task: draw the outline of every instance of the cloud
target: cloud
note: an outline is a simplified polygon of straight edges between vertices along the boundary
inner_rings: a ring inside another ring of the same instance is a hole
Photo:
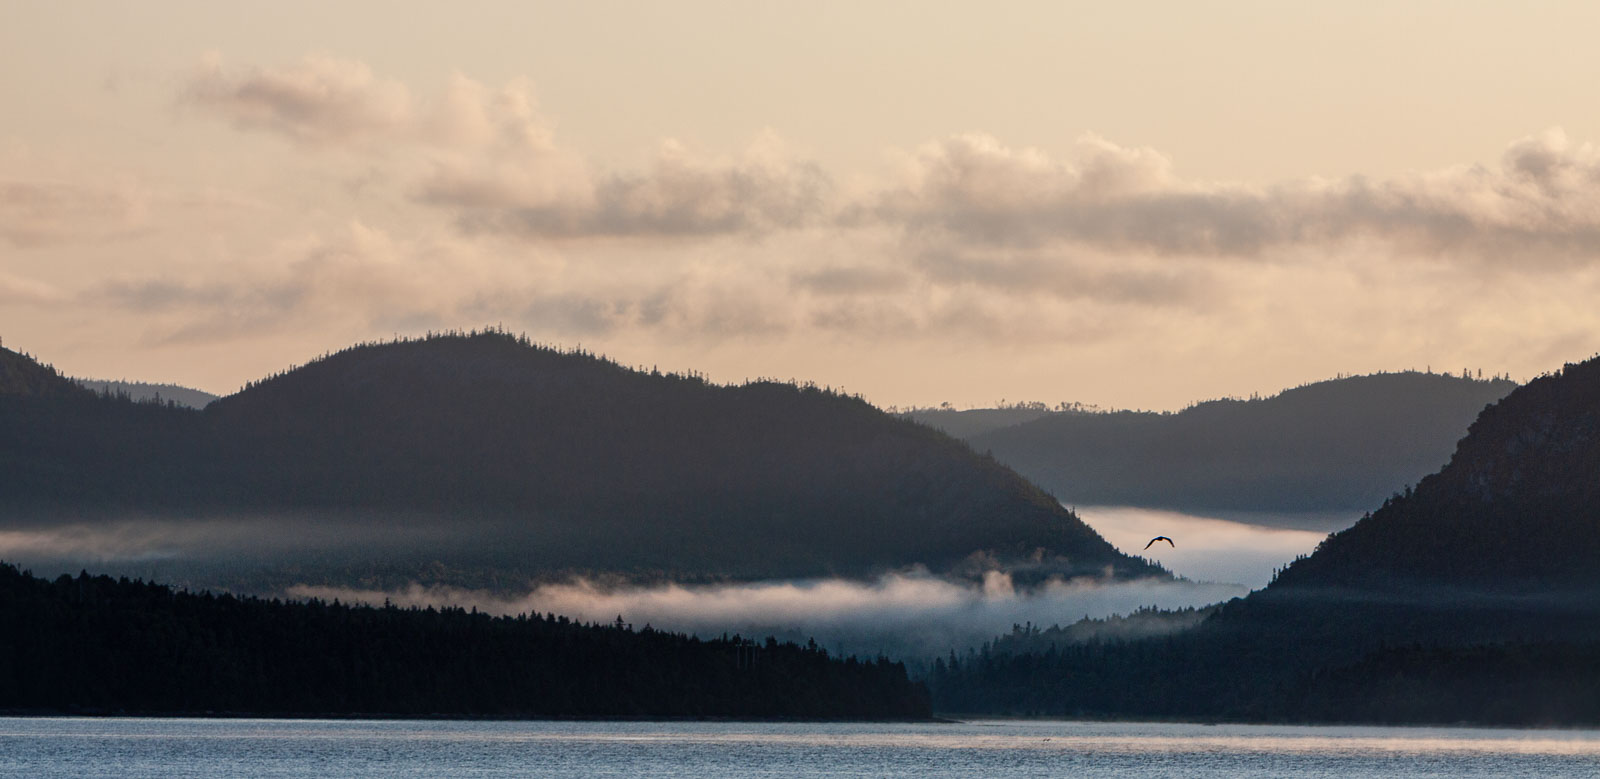
[[[817,223],[830,207],[831,181],[817,164],[789,156],[775,138],[763,138],[737,158],[716,160],[697,156],[679,142],[663,141],[651,168],[641,173],[619,173],[594,177],[584,195],[566,198],[527,198],[501,178],[430,180],[417,195],[425,203],[458,209],[461,226],[469,232],[488,232],[547,239],[607,237],[700,237],[729,234],[756,234],[801,228]]]
[[[365,334],[500,322],[548,338],[634,355],[669,353],[700,365],[724,344],[803,347],[812,338],[846,348],[940,344],[962,349],[1046,347],[1094,360],[1103,374],[1132,349],[1149,365],[1188,365],[1196,355],[1281,362],[1272,382],[1308,367],[1307,340],[1366,356],[1360,344],[1381,341],[1387,356],[1371,368],[1437,360],[1443,333],[1457,333],[1463,358],[1494,369],[1496,345],[1559,331],[1581,345],[1593,317],[1580,303],[1600,281],[1578,272],[1600,246],[1600,156],[1556,131],[1515,141],[1492,163],[1380,177],[1306,178],[1261,185],[1190,179],[1163,153],[1087,136],[1065,155],[1017,147],[979,133],[939,139],[898,155],[898,168],[874,176],[829,170],[767,131],[743,149],[705,151],[667,139],[640,165],[605,170],[558,137],[525,78],[493,86],[456,73],[429,91],[390,80],[361,62],[312,57],[276,67],[226,67],[214,59],[191,74],[183,100],[206,115],[314,153],[308,164],[362,173],[363,189],[349,203],[354,220],[382,237],[365,244],[320,222],[313,238],[247,248],[225,264],[189,263],[190,275],[160,272],[98,283],[99,300],[139,314],[154,340],[220,340],[256,330]],[[315,202],[316,218],[339,211],[334,199]],[[1563,270],[1562,289],[1552,291],[1548,271]],[[774,369],[729,368],[730,378]]]
[[[66,294],[52,285],[23,277],[0,273],[0,304],[17,305],[50,305],[64,302],[69,298]]]
[[[160,312],[176,309],[261,307],[282,313],[292,310],[304,293],[304,286],[299,284],[278,284],[259,286],[249,286],[212,282],[200,282],[169,278],[152,278],[137,280],[113,280],[102,285],[96,292],[106,302],[138,312]]]
[[[253,68],[230,72],[224,69],[220,55],[209,55],[191,75],[181,98],[188,104],[216,113],[241,129],[277,133],[304,145],[326,145],[346,143],[403,129],[414,120],[414,106],[408,89],[403,84],[377,79],[365,63],[318,55],[308,56],[298,63],[274,68]]]
[[[577,152],[558,144],[552,123],[539,114],[531,85],[525,78],[494,88],[455,73],[432,99],[416,98],[405,84],[379,77],[363,62],[316,55],[278,67],[228,68],[213,54],[190,74],[181,99],[242,129],[276,134],[304,147],[350,149],[382,158],[404,148],[410,160],[387,163],[406,169],[400,178],[412,202],[443,210],[464,233],[543,241],[607,238],[667,240],[733,235],[756,236],[821,227],[837,231],[874,226],[901,232],[917,254],[930,243],[951,257],[969,250],[1052,251],[1056,259],[991,257],[972,279],[1037,275],[1075,251],[1124,256],[1304,261],[1357,247],[1400,258],[1452,257],[1499,265],[1511,260],[1557,266],[1586,261],[1600,248],[1600,155],[1591,144],[1572,144],[1559,129],[1513,142],[1495,166],[1474,165],[1391,177],[1289,180],[1266,186],[1184,179],[1169,158],[1156,150],[1121,146],[1093,135],[1081,138],[1071,159],[1058,159],[1039,150],[1012,147],[979,132],[945,138],[901,154],[899,174],[845,195],[817,162],[794,155],[770,130],[734,157],[698,154],[672,139],[662,142],[652,162],[640,170],[598,171]],[[1064,287],[1182,300],[1195,279],[1141,272],[1077,274]]]
[[[82,302],[138,314],[154,343],[200,343],[298,328],[353,322],[366,327],[407,319],[456,321],[463,308],[486,290],[525,287],[539,266],[538,261],[488,263],[450,243],[397,240],[388,233],[355,220],[336,231],[288,240],[273,250],[210,270],[204,275],[155,274],[108,279],[90,287],[80,295]]]
[[[455,73],[435,100],[419,100],[403,84],[378,78],[364,62],[310,55],[297,63],[273,68],[225,69],[219,57],[211,56],[191,74],[182,101],[218,116],[241,129],[274,133],[306,147],[355,149],[376,155],[406,147],[425,160],[426,172],[410,176],[409,193],[414,202],[450,211],[466,232],[543,239],[647,236],[668,238],[760,233],[799,228],[816,223],[830,205],[831,182],[818,164],[793,157],[774,133],[763,134],[737,157],[716,159],[694,154],[683,143],[662,141],[651,166],[643,171],[597,173],[576,153],[557,145],[552,125],[538,114],[530,83],[523,78],[496,89]]]
[[[789,281],[795,286],[815,294],[834,296],[868,295],[899,292],[904,290],[911,284],[913,276],[905,270],[893,268],[838,264],[825,267],[804,269],[793,274]]]
[[[912,265],[928,280],[941,285],[973,285],[1014,295],[1031,296],[1043,295],[1068,300],[1092,300],[1115,303],[1172,304],[1196,305],[1213,302],[1218,293],[1210,275],[1202,269],[1165,263],[1084,256],[1080,257],[1018,252],[987,252],[929,249],[919,254]]]
[[[131,184],[112,185],[0,179],[0,236],[14,246],[25,248],[84,241],[100,241],[133,234],[145,228],[148,217],[148,199],[142,191]]]
[[[964,135],[925,145],[907,157],[901,181],[851,210],[851,219],[898,226],[912,234],[926,233],[970,247],[1034,248],[1044,246],[1078,246],[1105,252],[1244,258],[1285,255],[1296,250],[1331,251],[1366,242],[1399,256],[1463,256],[1481,260],[1526,259],[1561,262],[1585,260],[1600,248],[1600,156],[1591,144],[1573,145],[1557,130],[1512,143],[1496,168],[1472,166],[1378,180],[1355,176],[1339,180],[1302,179],[1264,187],[1184,180],[1175,175],[1170,160],[1153,150],[1123,148],[1092,136],[1082,140],[1077,161],[1057,161],[1036,150],[1013,149],[986,135]]]

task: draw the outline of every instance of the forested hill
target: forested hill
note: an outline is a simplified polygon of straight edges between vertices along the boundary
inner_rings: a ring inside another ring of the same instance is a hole
[[[0,397],[57,397],[86,395],[86,391],[58,373],[51,367],[41,364],[29,356],[0,347]]]
[[[897,662],[832,658],[816,647],[728,638],[707,641],[628,625],[584,625],[551,614],[495,618],[459,609],[373,608],[321,602],[285,602],[173,591],[165,586],[85,574],[47,582],[0,563],[0,711],[41,713],[420,716],[927,719],[928,697]]]
[[[172,402],[191,408],[202,408],[219,397],[210,393],[178,385],[140,382],[81,379],[73,379],[77,384],[100,394],[126,395],[132,400],[138,402]]]
[[[500,571],[514,578],[557,570],[747,577],[864,574],[916,564],[946,570],[978,556],[1039,574],[1166,575],[1139,560],[1122,555],[1051,498],[1010,470],[937,431],[884,414],[863,401],[811,386],[766,382],[720,387],[697,377],[635,371],[596,357],[541,348],[505,334],[487,333],[358,346],[252,385],[197,412],[98,398],[73,403],[0,405],[0,456],[20,474],[0,488],[0,504],[35,516],[69,507],[76,516],[135,512],[267,522],[274,517],[317,516],[320,529],[343,527],[348,550],[318,550],[320,571],[380,561],[396,574],[422,566]],[[338,577],[301,566],[307,580],[336,581]]]
[[[1007,636],[971,656],[940,662],[931,678],[937,705],[946,711],[1162,718],[1589,725],[1600,723],[1600,555],[1600,358],[1534,380],[1483,411],[1446,466],[1286,568],[1266,589],[1218,607],[1195,626],[1153,639],[1041,643],[1041,636]],[[1181,615],[1150,614],[1142,621],[1154,625]]]
[[[1600,361],[1599,357],[1538,378],[1483,411],[1444,468],[1389,501],[1353,527],[1328,538],[1312,556],[1296,562],[1277,578],[1276,589],[1338,586],[1389,589],[1402,583],[1473,589],[1489,588],[1546,592],[1556,589],[1600,590],[1600,448]]]
[[[1517,386],[1509,380],[1480,380],[1429,373],[1405,372],[1344,378],[1305,385],[1264,399],[1208,401],[1177,412],[1050,413],[1025,423],[993,430],[967,439],[977,451],[986,451],[1069,503],[1077,505],[1129,505],[1197,512],[1360,512],[1439,467],[1481,409]]]

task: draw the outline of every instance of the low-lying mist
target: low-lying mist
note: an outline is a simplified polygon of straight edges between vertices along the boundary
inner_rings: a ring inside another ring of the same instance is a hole
[[[1237,583],[1255,590],[1269,583],[1275,570],[1314,550],[1330,531],[1325,529],[1293,529],[1164,510],[1119,506],[1079,506],[1074,510],[1083,520],[1124,553],[1150,558],[1178,575],[1196,580]],[[1317,516],[1322,525],[1338,530],[1355,522],[1355,516],[1338,525],[1336,517]],[[1173,538],[1173,547],[1162,542],[1148,550],[1142,549],[1155,535]]]
[[[374,604],[391,603],[402,606],[461,606],[494,614],[555,613],[584,621],[611,622],[619,617],[636,628],[645,626],[706,636],[724,633],[802,641],[813,638],[832,651],[861,655],[885,654],[898,658],[924,658],[974,647],[1025,622],[1045,626],[1132,612],[1142,606],[1177,608],[1206,605],[1246,594],[1240,586],[1154,580],[1115,582],[1096,580],[1051,581],[1033,588],[1017,588],[1007,574],[993,570],[979,583],[949,580],[922,572],[889,574],[869,582],[834,579],[685,586],[677,583],[643,587],[605,587],[588,580],[533,587],[525,596],[508,598],[488,592],[416,585],[393,591],[311,586],[291,587],[290,595]]]
[[[443,525],[386,516],[381,524],[350,515],[204,518],[138,517],[0,526],[0,558],[48,577],[80,570],[139,578],[191,589],[220,589],[265,596],[314,597],[361,603],[474,608],[491,614],[554,613],[579,621],[611,623],[620,615],[626,623],[706,636],[738,634],[803,642],[813,638],[831,651],[912,659],[968,650],[1024,622],[1045,627],[1132,612],[1141,607],[1179,608],[1206,605],[1246,594],[1245,586],[1154,579],[1118,582],[1088,578],[1019,585],[1004,571],[992,570],[980,579],[947,577],[921,570],[898,571],[869,579],[826,578],[697,583],[546,572],[539,578],[489,566],[463,552],[495,535],[465,522]]]

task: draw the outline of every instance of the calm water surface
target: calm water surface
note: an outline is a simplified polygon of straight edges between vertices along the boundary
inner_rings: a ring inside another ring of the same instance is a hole
[[[1600,776],[1600,731],[1530,731],[1447,728],[1314,727],[1010,721],[947,724],[662,723],[249,720],[33,718],[0,718],[0,777],[224,777],[247,776],[384,777],[798,777],[1059,777],[1419,777]]]

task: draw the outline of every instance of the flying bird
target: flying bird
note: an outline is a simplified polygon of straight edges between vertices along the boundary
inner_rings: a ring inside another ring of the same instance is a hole
[[[1159,536],[1152,538],[1143,549],[1149,549],[1154,544],[1159,541],[1166,541],[1171,546],[1175,548],[1175,543],[1169,538],[1165,536]]]

